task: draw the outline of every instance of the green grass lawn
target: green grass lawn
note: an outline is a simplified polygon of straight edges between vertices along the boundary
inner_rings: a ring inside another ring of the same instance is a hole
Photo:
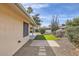
[[[37,35],[34,40],[58,40],[60,38],[55,37],[57,36],[51,35]]]

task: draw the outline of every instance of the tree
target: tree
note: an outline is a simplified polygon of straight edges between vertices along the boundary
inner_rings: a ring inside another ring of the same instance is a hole
[[[67,26],[72,26],[72,22],[73,24],[72,20],[67,20],[66,23]]]
[[[39,29],[41,34],[44,34],[45,32],[45,28],[41,28]]]
[[[40,21],[41,23],[41,21],[39,17],[39,14],[35,14],[33,17],[33,18],[35,21],[37,25],[41,25]]]
[[[41,25],[40,21],[41,22],[39,15],[40,14],[36,14],[32,16],[37,25]],[[32,7],[28,7],[27,10],[27,11],[30,15],[33,11]]]
[[[59,21],[57,16],[53,16],[53,18],[51,22],[51,28],[52,32],[56,31],[59,27],[58,24],[59,26]]]
[[[32,7],[28,7],[27,10],[27,11],[30,15],[33,11]]]
[[[71,20],[67,20],[66,23],[67,26],[79,26],[79,17],[75,18]]]
[[[73,19],[73,24],[71,25],[75,26],[79,26],[79,17]]]

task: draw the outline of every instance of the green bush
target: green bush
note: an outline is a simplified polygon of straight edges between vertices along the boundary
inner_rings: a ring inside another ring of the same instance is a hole
[[[32,33],[32,31],[29,32]]]
[[[73,18],[72,20],[67,20],[66,23],[67,26],[79,26],[79,17],[75,17],[77,18]]]
[[[39,29],[36,29],[35,32],[39,32]]]
[[[45,33],[45,29],[41,28],[40,31],[41,34],[44,34]]]
[[[67,30],[67,35],[70,41],[74,43],[78,46],[79,46],[79,26],[75,26],[73,27],[68,27]]]

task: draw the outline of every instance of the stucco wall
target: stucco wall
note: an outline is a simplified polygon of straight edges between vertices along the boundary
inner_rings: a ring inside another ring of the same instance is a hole
[[[21,17],[21,14],[18,18],[18,14],[14,13],[13,10],[9,9],[11,8],[6,8],[8,7],[4,5],[0,5],[0,55],[4,55],[2,56],[6,55],[4,56],[12,55],[22,46],[29,40],[29,36],[23,38],[23,22],[24,20],[22,19],[25,19]],[[22,43],[18,43],[18,40],[22,41],[20,42]],[[24,21],[27,22],[28,24],[28,21]]]

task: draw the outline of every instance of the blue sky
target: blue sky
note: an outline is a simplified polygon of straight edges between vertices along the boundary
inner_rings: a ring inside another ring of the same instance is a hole
[[[33,12],[32,15],[35,14],[39,13],[41,15],[39,16],[42,21],[42,23],[41,21],[42,26],[46,26],[50,25],[51,21],[53,16],[57,15],[60,23],[61,24],[66,23],[64,22],[68,19],[73,19],[75,17],[79,16],[79,3],[34,3],[26,4],[28,3],[23,3],[23,5],[27,10],[27,6],[28,8],[29,6],[33,8]]]

